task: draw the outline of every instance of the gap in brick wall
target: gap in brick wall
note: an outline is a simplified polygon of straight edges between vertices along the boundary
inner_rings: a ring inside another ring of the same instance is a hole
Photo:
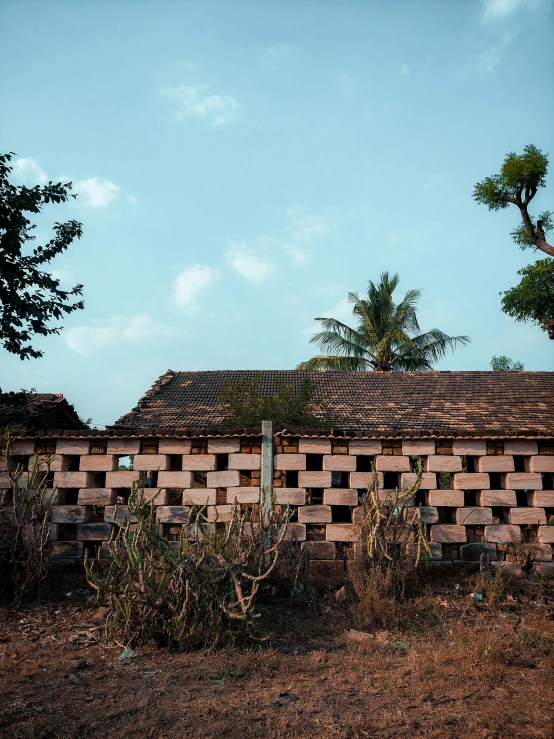
[[[306,541],[321,541],[325,540],[326,536],[326,526],[323,524],[306,524]]]
[[[106,472],[93,472],[93,487],[98,488],[106,488]]]
[[[229,458],[229,454],[216,454],[216,471],[227,471],[228,469]]]
[[[419,506],[425,506],[426,502],[426,491],[422,490],[423,489],[418,489],[414,497],[414,505]]]
[[[449,524],[453,522],[452,515],[452,510],[456,510],[449,507],[441,506],[437,507],[438,521],[439,524]]]
[[[141,474],[141,486],[144,488],[152,488],[157,486],[158,472],[156,471],[143,471]]]
[[[35,440],[35,455],[54,455],[56,452],[56,440],[46,440],[48,441],[40,440]]]
[[[69,455],[67,459],[67,470],[70,472],[74,472],[79,471],[80,465],[80,455]]]
[[[490,489],[497,490],[501,489],[501,473],[497,472],[489,472]]]
[[[528,507],[528,500],[527,491],[521,490],[516,490],[516,495],[517,507]]]
[[[322,505],[323,501],[324,489],[322,488],[307,488],[307,505]]]
[[[467,472],[470,473],[477,473],[478,469],[478,457],[474,456],[467,456],[466,461]]]
[[[158,440],[140,440],[140,454],[158,454],[159,444]]]
[[[66,523],[62,524],[58,524],[58,540],[63,541],[75,541],[77,534],[77,524],[69,524]]]
[[[298,521],[298,509],[296,508],[292,508],[290,512],[289,522],[293,523]]]
[[[341,488],[349,488],[349,472],[333,471],[332,474],[332,487]]]
[[[331,506],[332,516],[332,523],[352,523],[352,516],[350,506],[338,505]]]
[[[543,490],[554,490],[554,473],[542,473]]]
[[[127,504],[130,496],[131,489],[127,488],[117,488],[116,491],[116,499],[118,503],[123,504]]]
[[[173,454],[169,456],[169,471],[182,471],[182,463],[183,459],[182,455]]]
[[[177,506],[182,505],[183,497],[183,490],[181,489],[172,488],[167,490],[168,496],[168,505]]]
[[[90,443],[89,450],[90,455],[107,455],[107,441],[95,441]]]
[[[193,472],[193,488],[207,488],[206,481],[206,472]]]
[[[78,497],[79,489],[73,488],[67,489],[61,489],[59,496],[63,501],[62,505],[77,505],[78,501]]]
[[[128,455],[126,456],[118,456],[118,471],[133,471],[133,457]]]
[[[251,486],[252,484],[252,471],[240,471],[240,486]],[[223,468],[225,469],[220,470],[218,471],[223,471],[228,468]]]
[[[323,455],[317,454],[306,454],[306,471],[323,471]]]
[[[298,471],[293,470],[285,471],[285,487],[290,488],[298,488]]]
[[[493,520],[498,523],[504,523],[507,519],[505,515],[505,511],[504,507],[496,506],[492,506],[492,512]]]
[[[518,456],[514,456],[514,468],[515,472],[524,472],[525,470],[525,458],[524,456],[516,455]]]
[[[400,486],[399,476],[399,472],[384,471],[384,479],[383,488],[387,490],[393,490]]]
[[[356,455],[356,472],[372,472],[372,465],[374,462],[374,456],[370,455]]]
[[[468,507],[477,506],[477,491],[473,490],[465,490],[464,493],[464,506]]]

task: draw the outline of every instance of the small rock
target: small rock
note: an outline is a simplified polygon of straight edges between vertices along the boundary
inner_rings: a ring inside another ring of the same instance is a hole
[[[73,673],[69,673],[68,676],[71,681],[72,682],[76,685],[80,687],[84,687],[87,685],[86,681],[81,678]]]
[[[346,640],[359,643],[366,643],[370,641],[375,639],[375,635],[351,629],[346,632]]]
[[[119,656],[118,660],[123,660],[133,658],[137,656],[137,654],[131,647],[127,646],[122,652]]]

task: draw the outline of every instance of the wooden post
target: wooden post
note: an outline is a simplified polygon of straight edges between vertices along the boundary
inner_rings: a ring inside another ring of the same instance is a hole
[[[273,421],[263,420],[262,425],[261,460],[260,488],[261,502],[261,512],[262,520],[267,522],[273,510]]]

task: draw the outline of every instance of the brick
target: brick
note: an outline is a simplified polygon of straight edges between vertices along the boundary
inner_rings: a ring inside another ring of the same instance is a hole
[[[521,507],[523,508],[509,508],[509,524],[528,525],[539,525],[546,524],[546,517],[545,510],[541,508]]]
[[[208,452],[211,454],[231,454],[240,452],[240,438],[213,438],[208,440]]]
[[[410,471],[410,459],[404,456],[382,455],[375,458],[375,466],[377,471],[408,472]]]
[[[374,456],[382,453],[382,444],[380,440],[369,440],[361,439],[359,440],[351,439],[349,443],[349,454],[354,455],[361,455]]]
[[[479,473],[500,472],[513,472],[515,468],[513,456],[503,455],[492,455],[478,458],[477,467]]]
[[[140,450],[140,443],[139,439],[114,439],[112,438],[108,440],[107,449],[107,455],[119,455],[126,456],[138,454]]]
[[[99,472],[116,471],[118,467],[118,461],[116,457],[109,455],[82,455],[80,458],[79,470],[84,471]]]
[[[554,562],[535,562],[534,567],[535,574],[540,575],[550,575],[550,576],[554,575]]]
[[[188,522],[190,513],[190,508],[185,506],[158,506],[156,510],[158,523],[165,523],[184,524]]]
[[[287,523],[286,530],[283,539],[285,541],[296,540],[301,542],[306,540],[306,525],[299,523]]]
[[[198,471],[211,471],[215,470],[215,466],[216,458],[214,454],[199,454],[197,455],[183,456],[182,467],[183,470]]]
[[[306,455],[298,453],[294,454],[276,454],[274,457],[274,466],[276,470],[282,470],[286,471],[290,470],[294,471],[299,470],[306,470]]]
[[[310,454],[331,454],[331,443],[330,439],[322,438],[300,438],[299,440],[298,449],[299,453]]]
[[[114,506],[106,506],[104,513],[104,521],[109,523],[120,522],[124,520],[128,520],[132,523],[137,523],[137,519],[134,515],[130,513],[127,505],[118,505]]]
[[[360,506],[353,509],[352,514],[352,520],[353,524],[357,525],[361,525],[363,522],[365,514],[363,506]]]
[[[508,439],[504,441],[504,453],[506,454],[522,456],[523,455],[538,455],[538,446],[536,441],[529,440]]]
[[[459,543],[467,541],[466,529],[465,526],[450,524],[436,524],[431,527],[431,539],[433,542],[444,543]]]
[[[539,456],[534,456],[526,457],[524,461],[525,467],[525,471],[531,473],[554,473],[554,456],[541,455]]]
[[[260,502],[260,487],[231,487],[227,489],[227,502],[231,504],[236,501],[239,504],[255,504]]]
[[[93,475],[91,472],[61,472],[55,472],[54,477],[54,486],[61,488],[79,488],[92,487]]]
[[[207,481],[207,488],[230,487],[240,487],[240,474],[238,470],[228,470],[226,471],[214,471],[208,472],[206,477]]]
[[[485,542],[464,544],[460,549],[460,555],[462,560],[467,561],[479,561],[482,555],[486,554],[491,561],[496,561],[497,555],[496,544]]]
[[[90,444],[88,440],[84,440],[78,439],[74,440],[68,439],[58,439],[56,443],[56,453],[62,455],[88,455],[89,453]]]
[[[115,504],[117,495],[115,489],[101,488],[84,488],[79,490],[78,497],[78,503],[80,506],[87,505],[103,506]]]
[[[427,505],[435,507],[462,507],[464,504],[464,493],[460,490],[430,490],[425,494]]]
[[[350,484],[352,488],[363,489],[368,489],[372,483],[373,477],[373,472],[353,472],[350,476]],[[382,488],[384,479],[382,472],[377,473],[377,485]]]
[[[306,505],[298,508],[298,522],[303,524],[308,523],[331,523],[332,519],[332,510],[330,506],[326,505]]]
[[[234,505],[224,505],[212,506],[208,507],[207,514],[207,518],[208,522],[213,523],[226,523],[231,522]]]
[[[200,488],[188,488],[183,490],[182,504],[185,506],[190,505],[202,506],[206,504],[211,505],[215,505],[217,501],[217,489]]]
[[[423,473],[420,486],[420,490],[425,490],[436,489],[437,484],[436,479],[436,473]],[[402,490],[408,490],[417,480],[417,473],[401,473],[400,486]]]
[[[168,455],[186,455],[190,454],[191,446],[191,439],[183,439],[175,438],[173,439],[167,438],[159,440],[159,446],[158,450],[159,454]]]
[[[550,490],[546,491],[536,491],[532,493],[527,493],[528,506],[549,508],[554,508],[554,490]]]
[[[300,471],[298,475],[298,483],[299,487],[312,488],[324,488],[331,487],[332,479],[332,475],[331,471]]]
[[[358,531],[357,527],[351,524],[331,524],[326,525],[326,541],[343,542],[349,542],[356,541],[358,537]]]
[[[553,552],[552,547],[548,544],[542,543],[530,545],[530,549],[533,554],[535,562],[549,562],[553,560]]]
[[[507,473],[501,475],[501,488],[519,490],[542,490],[542,477],[540,473]]]
[[[439,515],[436,507],[428,506],[409,507],[405,509],[406,523],[411,524],[419,522],[419,516],[421,516],[421,521],[426,524],[436,524],[439,520]]]
[[[469,490],[490,489],[490,479],[488,474],[484,473],[455,473],[453,480],[453,488],[459,490]],[[506,486],[511,488],[512,486]]]
[[[255,470],[259,470],[261,465],[261,454],[230,454],[228,468],[230,470],[242,470],[246,471]],[[289,457],[294,455],[285,455]]]
[[[157,482],[158,487],[181,488],[188,488],[192,487],[192,480],[193,476],[191,471],[159,471]]]
[[[469,506],[456,509],[456,523],[462,525],[470,526],[492,524],[493,522],[492,509],[488,507],[479,507]]]
[[[328,488],[324,490],[324,496],[323,501],[325,505],[358,506],[358,494],[357,489]]]
[[[153,471],[168,470],[168,458],[166,455],[156,454],[140,454],[134,456],[133,467],[135,471]]]
[[[334,560],[336,556],[336,546],[334,542],[330,541],[306,541],[302,543],[302,550],[306,550],[308,553],[311,560]]]
[[[356,470],[356,458],[348,455],[336,455],[325,455],[323,458],[323,470],[351,472]]]
[[[453,454],[461,456],[481,456],[487,454],[486,441],[484,440],[455,440],[453,442]]]
[[[550,526],[540,525],[538,528],[538,542],[545,544],[554,544],[554,526]]]
[[[477,493],[477,501],[479,506],[509,507],[513,507],[517,506],[516,493],[514,490],[483,490]]]
[[[35,460],[40,471],[52,471],[50,472],[62,471],[64,461],[62,455],[44,455],[32,455],[29,461],[28,470],[30,471],[34,470]]]
[[[500,561],[493,563],[493,567],[500,569],[504,575],[515,577],[522,577],[524,573],[520,564],[504,561]]]
[[[35,439],[15,439],[11,442],[10,449],[10,455],[23,455],[21,456],[33,455],[35,450]],[[87,447],[87,453],[88,451],[88,445]]]
[[[139,481],[139,472],[132,470],[128,471],[122,470],[123,471],[107,472],[106,475],[106,488],[130,488],[134,482]]]
[[[54,505],[51,510],[51,519],[52,523],[60,524],[65,523],[73,524],[86,523],[90,520],[91,514],[90,509],[86,507],[77,505]]]
[[[305,489],[295,488],[275,488],[274,492],[276,504],[285,505],[305,505],[306,501],[306,493]]]
[[[112,525],[109,523],[103,523],[93,522],[95,523],[83,524],[79,524],[77,527],[77,532],[76,537],[77,541],[105,541],[110,539],[112,529]]]
[[[410,456],[416,455],[419,456],[435,455],[435,440],[414,439],[412,440],[403,440],[402,445],[402,451],[403,455]]]
[[[156,506],[161,505],[169,505],[169,492],[165,489],[157,488],[145,488],[140,491],[142,495],[145,502],[148,502]]]
[[[447,472],[454,473],[462,471],[462,462],[461,457],[448,455],[432,455],[427,458],[424,468],[426,472]]]
[[[51,558],[56,559],[81,559],[84,555],[84,542],[80,541],[59,541],[53,543],[51,554]]]
[[[519,526],[503,524],[495,524],[485,526],[484,536],[485,542],[503,543],[507,544],[520,542],[521,538],[521,531]]]

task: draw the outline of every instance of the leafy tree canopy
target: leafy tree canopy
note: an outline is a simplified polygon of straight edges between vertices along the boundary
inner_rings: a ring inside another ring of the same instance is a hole
[[[533,246],[554,257],[554,246],[547,243],[546,236],[554,227],[553,214],[549,211],[542,212],[536,220],[528,213],[528,207],[539,189],[545,187],[548,168],[548,156],[535,146],[527,145],[521,155],[510,153],[505,157],[500,173],[488,177],[475,185],[473,196],[476,201],[485,205],[491,210],[499,210],[512,204],[519,208],[522,219],[521,223],[511,234],[514,241],[523,249]]]
[[[226,417],[223,425],[227,428],[250,428],[260,426],[262,420],[272,420],[277,424],[288,424],[308,428],[322,428],[328,425],[313,415],[312,405],[316,387],[308,379],[302,382],[298,392],[288,383],[278,383],[278,389],[274,394],[268,397],[262,397],[259,392],[259,387],[262,375],[258,375],[251,379],[242,378],[234,383],[228,380],[225,381],[223,391],[219,399],[226,411]]]
[[[523,277],[517,286],[505,292],[502,299],[502,311],[519,321],[532,321],[548,331],[550,338],[554,339],[554,293],[554,259],[545,258],[517,272]]]
[[[80,238],[82,234],[82,224],[74,220],[54,224],[54,237],[43,246],[25,249],[36,238],[31,232],[36,228],[24,214],[28,213],[39,214],[45,204],[67,202],[71,196],[72,183],[51,183],[31,188],[11,184],[8,179],[12,169],[9,165],[14,153],[0,155],[0,342],[7,351],[23,359],[41,357],[44,353],[32,347],[33,336],[40,335],[58,334],[62,327],[48,325],[50,320],[59,320],[65,315],[84,307],[84,301],[73,299],[82,295],[82,284],[68,291],[60,289],[60,281],[42,268],[69,247],[75,238]]]
[[[357,293],[350,293],[349,299],[353,304],[353,314],[358,326],[354,329],[334,318],[316,318],[323,329],[310,339],[330,354],[317,356],[299,365],[300,369],[404,371],[431,370],[434,363],[458,346],[467,344],[470,340],[467,336],[450,337],[436,327],[421,335],[416,313],[416,305],[421,294],[421,290],[409,290],[398,304],[394,301],[393,294],[399,282],[398,274],[390,276],[387,271],[380,275],[380,283],[368,282],[367,296],[360,298]]]
[[[518,361],[513,361],[512,359],[502,355],[498,357],[493,356],[491,360],[491,366],[493,371],[520,371],[524,370],[524,364]]]

